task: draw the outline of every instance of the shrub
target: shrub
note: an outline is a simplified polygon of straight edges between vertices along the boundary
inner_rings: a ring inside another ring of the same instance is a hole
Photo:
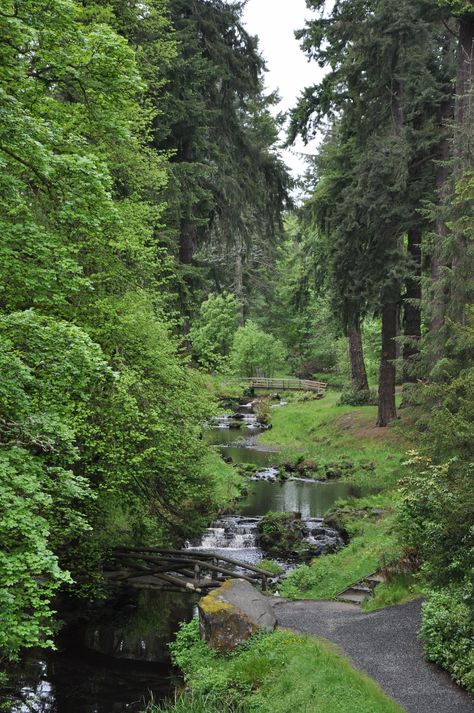
[[[338,403],[341,405],[357,406],[368,405],[377,405],[377,392],[374,390],[361,390],[355,389],[351,386],[344,388]]]
[[[311,378],[314,373],[319,372],[326,373],[335,371],[337,364],[337,352],[327,350],[314,353],[311,358],[301,363],[295,370],[295,375],[299,378],[306,379]]]
[[[262,330],[253,322],[249,321],[245,326],[239,328],[235,335],[231,352],[231,363],[233,368],[239,375],[249,377],[256,376],[262,373],[266,376],[272,376],[285,365],[286,354],[285,349],[281,341]]]
[[[259,568],[264,570],[276,576],[281,575],[284,571],[283,567],[273,560],[264,559],[259,561],[258,566]]]
[[[423,569],[434,586],[443,587],[463,582],[466,572],[474,572],[474,492],[472,488],[472,480],[474,469],[473,464],[463,464],[454,459],[445,464],[432,464],[430,460],[413,452],[406,466],[410,471],[402,482],[402,500],[398,513],[399,527],[407,544],[416,549],[424,562]]]
[[[258,400],[254,408],[257,419],[260,424],[267,426],[271,423],[271,403],[269,398],[263,398]]]
[[[429,660],[438,664],[447,670],[459,684],[463,685],[470,693],[474,695],[474,611],[472,605],[474,590],[474,583],[466,581],[463,586],[446,588],[432,593],[428,601],[424,603],[421,633],[426,654]]]
[[[284,557],[304,554],[305,548],[303,542],[306,530],[304,521],[298,516],[293,513],[281,512],[269,512],[258,522],[259,538],[260,545],[263,549],[273,555]]]

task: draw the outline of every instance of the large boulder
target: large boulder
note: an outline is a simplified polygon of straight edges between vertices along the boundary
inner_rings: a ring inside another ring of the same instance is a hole
[[[212,591],[200,600],[198,605],[199,613],[201,638],[213,648],[223,652],[231,651],[239,644],[248,639],[259,630],[272,631],[276,625],[276,619],[268,597],[264,596],[245,580],[239,579],[233,579],[227,581],[220,587]]]

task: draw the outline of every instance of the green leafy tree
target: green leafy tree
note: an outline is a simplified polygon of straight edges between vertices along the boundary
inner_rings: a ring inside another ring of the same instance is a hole
[[[214,369],[225,365],[231,349],[235,333],[238,327],[238,303],[234,295],[230,293],[224,293],[220,295],[212,294],[202,303],[198,317],[193,323],[189,335],[193,347],[193,351],[200,363],[209,368]]]
[[[215,480],[203,472],[202,420],[209,409],[202,385],[183,359],[168,316],[173,290],[169,284],[173,266],[156,238],[162,224],[167,158],[148,145],[153,117],[133,49],[114,28],[118,20],[109,7],[96,3],[55,0],[48,2],[7,3],[0,14],[0,91],[3,99],[0,114],[0,208],[2,235],[0,250],[0,328],[2,369],[9,377],[0,387],[2,550],[0,557],[2,656],[16,655],[22,646],[47,645],[52,630],[51,601],[59,585],[73,594],[95,598],[104,592],[99,578],[106,551],[116,542],[170,542],[194,531],[208,519],[214,505]],[[158,40],[154,46],[154,62],[160,53]],[[163,56],[169,57],[169,43],[164,43]]]
[[[76,471],[79,454],[76,439],[85,426],[89,393],[112,379],[112,374],[99,347],[79,328],[29,310],[0,317],[0,360],[5,378],[0,389],[0,527],[2,547],[0,553],[0,656],[14,657],[24,647],[50,644],[52,612],[50,602],[57,588],[70,579],[69,572],[60,565],[58,552],[89,530],[88,516],[94,495],[90,482]]]
[[[284,367],[286,356],[285,348],[281,342],[271,334],[265,332],[252,321],[248,321],[245,326],[239,328],[235,335],[231,353],[231,364],[238,375],[249,377],[261,375],[268,376],[273,376],[276,372]]]

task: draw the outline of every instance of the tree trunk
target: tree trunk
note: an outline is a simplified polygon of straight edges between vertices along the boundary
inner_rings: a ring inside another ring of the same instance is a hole
[[[414,374],[414,359],[419,353],[419,344],[421,337],[421,300],[422,296],[421,281],[421,264],[422,252],[421,247],[422,231],[419,227],[408,230],[408,252],[413,264],[413,274],[407,279],[403,315],[403,332],[405,339],[403,345],[404,381],[413,382],[417,379]]]
[[[462,16],[460,20],[459,36],[458,65],[456,88],[456,110],[455,115],[457,135],[457,156],[467,158],[467,168],[472,159],[472,146],[469,146],[472,135],[472,125],[474,108],[473,104],[474,62],[474,12]],[[467,129],[467,135],[463,135],[462,127]]]
[[[196,226],[190,222],[186,222],[182,225],[179,237],[179,259],[181,263],[187,265],[191,263],[195,252],[197,239],[196,230]]]
[[[238,304],[239,312],[239,325],[243,326],[245,322],[244,307],[244,296],[243,273],[243,260],[242,256],[243,252],[243,244],[242,237],[238,231],[235,237],[235,248],[236,252],[235,261],[235,266],[234,289]]]
[[[348,348],[352,382],[352,386],[355,391],[361,391],[369,389],[363,351],[362,337],[359,324],[348,329]]]
[[[474,50],[474,12],[461,15],[459,29],[458,65],[456,88],[455,121],[455,178],[459,179],[474,166]],[[461,226],[455,230],[455,246],[452,263],[451,296],[452,309],[451,313],[455,320],[461,323],[465,321],[466,306],[472,299],[469,286],[471,278],[472,266],[469,260],[468,240],[465,229]]]
[[[377,426],[382,427],[386,427],[390,421],[396,418],[395,387],[396,371],[395,363],[396,355],[396,344],[395,340],[397,332],[398,307],[397,302],[388,302],[383,305],[382,312],[382,348],[379,379],[378,415]]]
[[[439,148],[438,163],[436,170],[436,186],[438,209],[434,229],[436,240],[431,252],[431,279],[430,302],[428,307],[429,321],[429,332],[433,342],[432,350],[434,363],[444,355],[444,339],[435,339],[443,327],[445,321],[447,301],[448,297],[443,269],[447,262],[446,249],[448,234],[448,229],[441,210],[446,204],[449,191],[449,175],[450,143],[447,133],[447,128],[454,118],[453,105],[453,97],[452,97],[443,103],[440,112],[440,130],[444,135]]]

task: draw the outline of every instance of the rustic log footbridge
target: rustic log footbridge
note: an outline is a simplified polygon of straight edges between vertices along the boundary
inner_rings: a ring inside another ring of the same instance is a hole
[[[243,383],[247,385],[250,390],[287,391],[307,391],[314,392],[321,397],[325,394],[328,384],[324,382],[303,379],[291,378],[277,378],[253,377],[251,378],[241,378],[229,380],[235,383]]]
[[[221,585],[226,580],[230,578],[243,579],[253,584],[261,584],[263,590],[266,590],[270,582],[275,580],[274,575],[251,564],[218,554],[189,549],[177,550],[158,548],[141,548],[119,548],[111,553],[110,566],[103,573],[109,584],[124,585],[139,589],[150,589],[166,591],[206,592]]]

